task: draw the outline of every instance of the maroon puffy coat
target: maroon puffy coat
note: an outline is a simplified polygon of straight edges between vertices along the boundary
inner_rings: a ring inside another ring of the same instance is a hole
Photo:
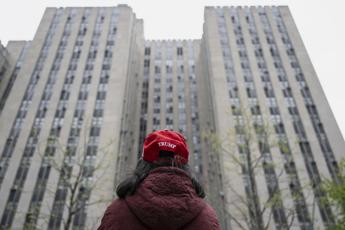
[[[98,230],[219,230],[220,228],[215,212],[202,198],[198,197],[192,184],[190,177],[181,169],[169,167],[160,167],[151,171],[150,173],[139,186],[134,195],[121,199],[115,200],[107,209]]]

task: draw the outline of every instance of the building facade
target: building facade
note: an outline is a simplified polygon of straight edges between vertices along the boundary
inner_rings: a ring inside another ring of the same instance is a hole
[[[289,225],[294,229],[326,229],[334,223],[335,212],[328,204],[322,202],[325,194],[320,186],[321,178],[331,178],[337,181],[338,163],[343,157],[344,141],[336,123],[291,15],[287,7],[210,7],[205,9],[205,21],[199,62],[202,69],[200,75],[209,91],[210,100],[202,100],[209,103],[205,106],[213,109],[201,117],[201,127],[212,130],[220,140],[221,148],[207,149],[209,140],[205,140],[205,150],[209,153],[215,153],[207,179],[210,183],[220,175],[222,183],[219,196],[224,200],[225,208],[224,212],[227,228],[231,226],[236,229],[246,225],[246,229],[261,229],[268,224],[270,229],[287,229]],[[268,212],[264,211],[268,205],[270,207]]]
[[[137,19],[129,7],[121,6],[106,8],[47,8],[35,36],[30,45],[1,114],[1,160],[1,199],[0,204],[1,228],[21,229],[26,228],[60,229],[65,221],[70,221],[73,228],[83,228],[87,226],[94,229],[100,216],[113,194],[115,159],[119,141],[127,90],[124,86],[128,83],[137,68],[134,63],[142,37],[142,22]],[[71,186],[74,182],[74,196],[79,197],[77,204],[71,203]],[[73,216],[73,220],[68,219],[68,209],[74,205],[77,214]],[[96,170],[100,160],[110,163],[101,170]],[[84,208],[91,203],[95,203],[92,209]]]
[[[336,217],[332,207],[322,202],[325,195],[319,184],[324,177],[337,180],[338,164],[343,157],[344,142],[293,20],[287,7],[205,7],[203,35],[200,40],[144,40],[143,21],[137,18],[129,6],[121,5],[115,7],[47,8],[33,40],[29,42],[10,41],[7,46],[10,60],[0,88],[1,97],[0,104],[0,167],[0,229],[60,229],[67,226],[71,229],[95,229],[107,205],[115,197],[114,188],[134,167],[141,155],[144,138],[150,132],[161,129],[172,129],[183,133],[189,143],[191,171],[203,184],[207,193],[207,200],[215,207],[223,229],[259,229],[263,226],[273,229],[316,229],[326,229],[333,224]]]
[[[135,132],[139,134],[139,144],[136,149],[135,162],[142,152],[142,144],[147,133],[164,128],[176,130],[182,133],[190,143],[190,152],[194,154],[191,159],[196,172],[202,172],[202,165],[200,151],[200,135],[198,113],[198,108],[195,67],[199,51],[199,45],[200,41],[186,40],[169,40],[167,41],[146,41],[144,49],[144,60],[140,63],[143,64],[139,83],[140,87],[140,91],[138,95],[138,115],[140,118],[140,123],[136,128]],[[120,165],[127,165],[118,160],[120,170]]]

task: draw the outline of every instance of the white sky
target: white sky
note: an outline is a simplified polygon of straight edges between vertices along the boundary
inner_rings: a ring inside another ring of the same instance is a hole
[[[118,4],[127,4],[132,7],[138,18],[144,19],[145,39],[201,39],[202,30],[204,6],[256,5],[288,5],[293,16],[313,64],[342,133],[345,137],[345,69],[343,65],[345,65],[345,0],[339,0],[231,0],[133,0],[126,0],[122,1],[112,0],[38,0],[2,0],[0,10],[0,40],[5,46],[9,40],[32,40],[46,6],[114,6]]]

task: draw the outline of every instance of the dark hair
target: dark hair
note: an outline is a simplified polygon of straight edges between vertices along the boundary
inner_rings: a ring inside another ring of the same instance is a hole
[[[117,187],[116,192],[118,197],[120,198],[124,198],[127,196],[133,195],[140,184],[148,175],[150,171],[158,167],[167,166],[172,166],[172,163],[167,162],[157,163],[150,163],[141,159],[140,158],[135,169],[132,175],[121,182]],[[188,164],[183,164],[185,165],[174,165],[174,166],[184,170],[191,179],[192,183],[197,195],[202,198],[206,197],[205,196],[205,193],[203,188],[199,182],[192,176]]]

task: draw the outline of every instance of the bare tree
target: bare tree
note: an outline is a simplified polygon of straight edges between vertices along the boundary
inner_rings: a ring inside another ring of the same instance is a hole
[[[283,180],[284,167],[278,167],[272,158],[271,149],[276,148],[284,154],[290,150],[286,142],[281,140],[275,141],[272,137],[276,128],[271,126],[270,122],[255,119],[243,110],[239,110],[234,113],[241,115],[241,121],[236,115],[234,130],[229,130],[226,140],[222,139],[213,133],[207,133],[206,136],[211,142],[213,151],[221,154],[225,154],[232,162],[233,168],[226,167],[225,171],[232,170],[238,172],[238,168],[242,169],[238,174],[239,177],[244,177],[245,193],[240,193],[238,187],[229,181],[225,181],[224,187],[230,191],[232,195],[231,199],[225,198],[225,203],[230,206],[235,208],[235,210],[225,210],[227,215],[235,229],[252,230],[264,230],[269,229],[274,219],[276,224],[280,224],[280,229],[290,229],[293,225],[297,216],[294,206],[288,207],[283,205],[284,201],[283,192],[289,192],[287,188],[280,188],[279,185]],[[267,197],[260,197],[258,190],[257,175],[261,173],[265,177],[268,191]],[[304,200],[302,192],[300,191],[292,194],[293,199],[297,199]]]
[[[72,228],[73,220],[84,211],[91,206],[102,204],[106,204],[110,202],[109,198],[100,197],[94,201],[89,201],[91,192],[95,191],[99,185],[99,180],[104,174],[110,163],[105,159],[112,153],[114,140],[110,140],[105,146],[98,148],[90,148],[85,138],[83,146],[77,149],[62,145],[57,138],[53,136],[48,138],[47,146],[55,146],[54,154],[49,153],[49,147],[47,147],[43,154],[40,153],[43,163],[48,165],[50,169],[50,173],[54,173],[59,176],[58,186],[56,190],[50,190],[48,187],[44,188],[47,195],[54,199],[54,203],[49,213],[39,213],[40,209],[36,205],[31,205],[29,211],[26,216],[27,220],[23,229],[40,229],[37,225],[39,218],[46,224],[50,225],[56,223],[62,223],[64,230],[68,230]]]

